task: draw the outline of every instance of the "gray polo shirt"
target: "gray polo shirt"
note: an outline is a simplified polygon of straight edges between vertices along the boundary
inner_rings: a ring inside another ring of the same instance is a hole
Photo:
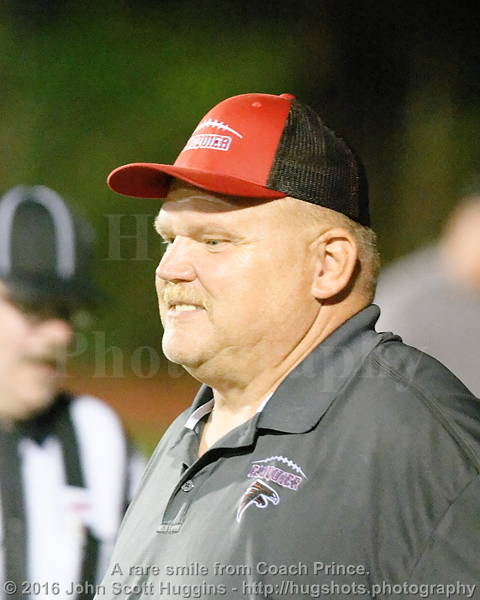
[[[261,411],[218,441],[198,459],[198,446],[204,417],[197,410],[207,413],[212,391],[203,386],[192,407],[173,423],[154,453],[138,493],[125,518],[108,573],[97,593],[99,598],[180,597],[224,596],[228,598],[332,597],[373,596],[390,599],[428,592],[428,597],[445,597],[447,588],[461,597],[480,597],[480,561],[480,404],[449,371],[429,356],[404,345],[395,335],[375,333],[374,326],[380,311],[372,305],[349,320],[324,341],[284,380]]]

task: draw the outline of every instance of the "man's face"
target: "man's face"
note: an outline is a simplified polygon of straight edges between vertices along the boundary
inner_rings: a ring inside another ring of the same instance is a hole
[[[0,420],[8,421],[28,418],[50,404],[56,392],[66,349],[73,336],[72,328],[66,321],[52,318],[42,319],[31,313],[26,313],[8,299],[7,292],[4,285],[0,282]]]
[[[156,220],[156,227],[166,244],[166,251],[156,271],[156,283],[161,319],[164,327],[163,350],[168,359],[182,365],[201,380],[205,377],[210,379],[233,368],[247,377],[254,371],[280,364],[303,338],[318,314],[319,305],[311,293],[314,264],[312,248],[314,242],[308,231],[297,224],[295,216],[299,201],[291,198],[266,202],[239,200],[228,201],[228,197],[217,196],[184,184],[173,186]]]

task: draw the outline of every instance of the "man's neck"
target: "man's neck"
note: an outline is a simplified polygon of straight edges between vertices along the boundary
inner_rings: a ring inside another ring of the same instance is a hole
[[[280,384],[312,351],[318,345],[353,315],[365,306],[360,306],[357,310],[345,312],[342,317],[337,310],[332,312],[332,318],[325,318],[320,326],[314,327],[296,348],[277,365],[263,365],[263,369],[250,365],[248,370],[238,374],[235,379],[233,368],[216,370],[226,375],[211,381],[198,378],[213,389],[214,401],[214,407],[208,418],[202,437],[199,454],[203,453],[218,440],[230,431],[248,420],[255,414],[266,398],[271,396]]]

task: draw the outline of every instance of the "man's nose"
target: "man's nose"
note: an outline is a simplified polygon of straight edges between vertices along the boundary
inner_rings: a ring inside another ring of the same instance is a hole
[[[156,270],[156,276],[161,280],[174,283],[188,281],[192,281],[197,277],[191,259],[191,245],[188,240],[177,237],[168,247],[163,256]]]
[[[51,345],[59,347],[67,346],[72,340],[74,333],[72,326],[68,321],[58,318],[50,318],[39,323],[37,327],[38,332],[42,335],[43,338],[47,338]]]

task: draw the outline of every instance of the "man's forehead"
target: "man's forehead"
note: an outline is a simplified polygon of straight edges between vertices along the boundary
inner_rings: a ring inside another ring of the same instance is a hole
[[[188,204],[190,205],[203,206],[205,212],[233,211],[252,206],[263,205],[270,201],[262,199],[218,194],[207,190],[202,189],[177,179],[173,179],[163,206],[166,207],[179,206]]]
[[[281,219],[282,210],[273,204],[279,201],[275,200],[264,201],[256,199],[222,196],[190,186],[186,185],[172,189],[159,211],[154,223],[156,230],[162,235],[174,226],[217,227],[223,226],[241,228],[245,231],[255,229],[273,221]]]
[[[290,197],[286,197],[279,199],[262,199],[223,195],[208,191],[179,180],[173,180],[168,194],[155,220],[155,226],[157,230],[162,229],[161,224],[169,222],[171,217],[175,216],[175,222],[183,221],[183,215],[192,214],[197,218],[203,215],[202,223],[206,220],[210,223],[218,216],[223,223],[227,219],[230,224],[236,223],[251,226],[255,224],[270,223],[275,222],[277,227],[284,226],[288,229],[295,230],[304,221],[311,224],[311,218],[298,219],[299,214],[321,208]]]

